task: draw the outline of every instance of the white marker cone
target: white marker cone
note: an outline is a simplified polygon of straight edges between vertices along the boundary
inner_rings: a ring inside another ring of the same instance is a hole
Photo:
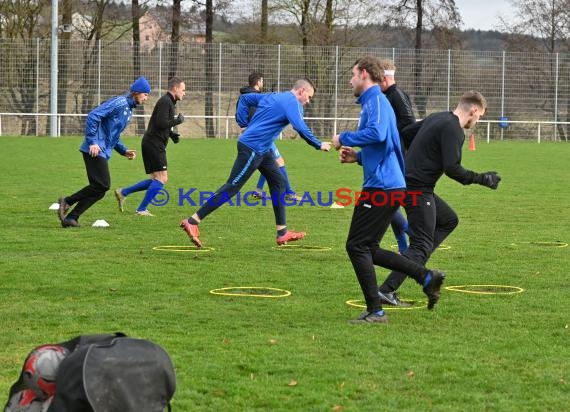
[[[104,220],[96,220],[92,225],[92,227],[108,227],[111,225]]]

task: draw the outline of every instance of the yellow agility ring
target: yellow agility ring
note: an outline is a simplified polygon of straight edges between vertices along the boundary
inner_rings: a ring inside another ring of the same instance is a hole
[[[563,248],[568,247],[568,243],[560,241],[527,241],[525,242],[521,242],[511,243],[511,246],[527,245],[536,246],[546,247]]]
[[[521,293],[525,290],[519,287],[514,286],[500,285],[458,285],[456,286],[449,286],[445,287],[446,290],[464,293],[486,295],[507,295]]]
[[[383,305],[382,309],[387,310],[411,310],[425,308],[427,307],[427,302],[419,300],[420,301],[405,299],[401,299],[402,302],[412,303],[412,306],[406,307]],[[345,302],[348,305],[354,307],[366,309],[366,305],[362,299],[357,299],[353,300],[349,300]]]
[[[280,298],[290,296],[292,292],[285,290],[276,288],[268,287],[245,286],[243,287],[227,287],[216,289],[211,290],[209,293],[216,295],[228,296],[237,297],[247,297],[270,298]]]
[[[215,250],[214,248],[210,247],[199,247],[191,245],[179,246],[170,246],[166,245],[168,246],[158,246],[151,248],[154,250],[160,251],[179,252],[209,252]]]
[[[327,251],[331,250],[331,247],[323,246],[318,246],[302,245],[296,244],[298,245],[291,245],[285,244],[280,246],[275,246],[272,248],[276,250],[287,251]]]

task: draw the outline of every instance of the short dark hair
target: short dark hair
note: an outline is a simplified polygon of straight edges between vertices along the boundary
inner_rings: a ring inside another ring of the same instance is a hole
[[[296,81],[293,87],[294,90],[309,86],[313,89],[313,90],[315,94],[317,90],[314,84],[309,78],[305,77]]]
[[[182,83],[184,82],[181,78],[174,76],[168,80],[168,89],[170,90],[178,86]]]
[[[251,73],[248,78],[248,83],[250,87],[253,87],[264,77],[262,72],[255,71]]]
[[[469,90],[462,95],[458,104],[468,110],[471,106],[475,105],[485,110],[487,109],[487,102],[484,96],[480,92],[473,90]]]
[[[374,56],[368,55],[363,57],[356,60],[352,67],[357,67],[359,71],[366,70],[369,74],[372,81],[377,83],[381,81],[384,75],[384,71],[380,63],[380,59]]]

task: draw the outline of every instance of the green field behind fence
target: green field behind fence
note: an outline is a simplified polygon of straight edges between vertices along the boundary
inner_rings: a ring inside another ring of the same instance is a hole
[[[287,208],[289,228],[308,231],[308,237],[298,244],[331,248],[326,250],[276,250],[273,214],[270,207],[224,206],[201,223],[202,240],[211,253],[153,251],[156,246],[189,246],[188,238],[177,225],[196,208],[177,204],[178,190],[214,191],[225,181],[235,156],[235,140],[186,140],[168,147],[170,203],[150,209],[157,217],[145,218],[133,215],[142,193],[129,196],[126,213],[119,212],[112,192],[81,217],[79,229],[62,229],[50,204],[84,186],[87,178],[79,151],[80,138],[0,138],[4,169],[0,179],[0,301],[0,402],[4,402],[28,352],[38,344],[66,340],[76,335],[119,331],[161,344],[170,354],[177,372],[177,388],[173,402],[173,411],[483,411],[559,411],[568,409],[570,376],[570,291],[568,278],[570,247],[559,247],[570,241],[568,170],[570,146],[562,143],[477,142],[477,151],[464,150],[463,165],[477,171],[497,170],[503,179],[497,192],[480,186],[464,186],[443,177],[436,191],[454,207],[461,219],[457,229],[432,258],[429,265],[447,271],[446,285],[497,285],[521,287],[524,292],[504,295],[468,294],[445,290],[436,309],[390,310],[387,325],[351,325],[347,322],[362,311],[345,302],[363,298],[344,247],[352,210],[307,205]],[[360,189],[362,168],[338,163],[337,153],[320,153],[299,140],[279,142],[294,189],[313,195],[342,188]],[[129,161],[115,153],[110,163],[113,190],[145,178],[141,157]],[[212,289],[238,286],[277,288],[292,292],[287,298],[263,298],[212,295]],[[410,279],[401,288],[401,297],[421,301],[424,294]],[[96,219],[106,219],[110,228],[90,227]],[[390,230],[382,243],[388,248],[396,243]],[[140,139],[125,138],[126,145],[140,149]],[[253,189],[257,175],[244,188]],[[388,271],[378,268],[380,280]]]

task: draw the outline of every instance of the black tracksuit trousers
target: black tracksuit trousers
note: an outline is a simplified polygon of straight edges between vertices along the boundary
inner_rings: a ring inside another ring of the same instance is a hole
[[[368,312],[375,312],[382,308],[379,296],[375,269],[374,264],[388,269],[404,273],[412,277],[421,285],[428,270],[423,266],[396,253],[380,248],[379,241],[387,230],[398,204],[394,204],[376,205],[368,200],[356,202],[346,244],[346,249],[352,264],[365,299]],[[366,188],[361,191],[369,193],[368,199],[373,199],[372,192],[383,191],[390,197],[391,190]]]
[[[408,221],[409,247],[402,255],[421,265],[425,265],[432,253],[451,233],[457,226],[459,221],[458,216],[450,206],[432,191],[408,188],[408,191],[422,192],[416,198],[417,204],[413,204],[413,197],[407,196],[405,202],[405,208]],[[406,274],[398,270],[390,273],[379,289],[384,293],[396,291],[406,279]]]

